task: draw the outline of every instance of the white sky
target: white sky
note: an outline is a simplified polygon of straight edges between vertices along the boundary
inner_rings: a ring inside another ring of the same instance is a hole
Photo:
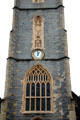
[[[80,25],[80,0],[64,0],[65,12],[65,29],[67,29],[68,33],[68,48],[70,60],[71,79],[72,89],[77,95],[80,95],[80,80],[79,76],[80,72],[80,67],[79,69],[80,65],[80,27],[79,29]],[[13,9],[12,11],[13,5],[13,1],[15,0],[4,0],[0,1],[0,40],[1,38],[0,43],[0,97],[3,97],[4,95],[5,82],[6,76],[6,59],[8,56],[8,52],[9,36],[10,31],[12,28],[12,17]]]

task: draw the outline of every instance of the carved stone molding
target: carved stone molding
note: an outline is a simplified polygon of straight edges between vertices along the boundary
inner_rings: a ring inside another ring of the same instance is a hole
[[[32,48],[35,49],[43,49],[44,47],[44,22],[43,18],[39,15],[38,15],[34,17],[33,20],[33,33],[32,44]]]

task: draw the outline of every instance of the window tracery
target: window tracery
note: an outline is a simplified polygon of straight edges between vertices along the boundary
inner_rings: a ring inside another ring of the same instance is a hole
[[[33,49],[40,49],[44,48],[44,29],[43,31],[44,27],[44,21],[42,17],[38,15],[39,16],[34,17],[33,22],[33,41],[32,39],[33,43],[32,41],[33,47]]]
[[[53,100],[52,93],[52,78],[50,74],[42,65],[38,64],[34,66],[25,76],[25,78],[23,82],[24,90],[23,88],[23,93],[22,108],[22,112],[25,113],[34,113],[38,112],[36,113],[44,112],[44,113],[48,112],[48,113],[53,111],[52,108],[53,104],[52,106],[52,98]]]

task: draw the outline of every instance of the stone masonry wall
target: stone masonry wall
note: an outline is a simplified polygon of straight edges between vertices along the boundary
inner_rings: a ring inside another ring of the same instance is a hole
[[[8,98],[8,102],[7,119],[5,120],[23,120],[21,119],[28,120],[32,120],[33,117],[37,116],[41,117],[46,120],[54,120],[52,119],[58,120],[56,119],[60,120],[61,118],[61,117],[65,120],[69,120],[69,107],[68,107],[70,104],[70,98],[68,88],[71,86],[68,86],[68,81],[67,81],[69,78],[69,72],[68,68],[66,71],[66,66],[68,66],[68,59],[64,59],[66,60],[54,61],[42,61],[38,62],[36,61],[31,61],[19,62],[21,61],[16,62],[15,60],[8,60],[8,72],[7,76],[8,80],[7,80],[9,84],[6,90],[6,95]],[[53,78],[53,110],[54,108],[53,114],[46,114],[48,115],[38,114],[24,115],[20,112],[21,110],[22,100],[23,90],[23,86],[21,82],[24,78],[26,71],[27,73],[29,69],[37,63],[38,63],[44,66],[51,74]],[[14,69],[14,71],[11,70]]]
[[[64,8],[62,4],[62,0],[47,0],[43,3],[37,4],[32,3],[32,0],[16,0],[15,2],[13,22],[12,30],[10,34],[9,55],[7,65],[6,83],[5,92],[5,98],[7,98],[6,105],[6,112],[3,110],[2,114],[6,115],[5,119],[3,115],[2,116],[2,120],[28,120],[33,120],[33,118],[38,116],[42,118],[44,119],[42,120],[70,120],[70,107],[69,107],[71,103],[71,89],[70,80],[69,61],[67,47],[67,35],[66,31],[64,27]],[[52,114],[25,114],[25,115],[21,113],[22,98],[23,92],[23,86],[21,81],[23,80],[26,73],[30,68],[38,63],[44,66],[51,74],[53,78],[53,110],[54,110]],[[44,44],[45,48],[44,52],[45,54],[44,58],[40,61],[36,61],[32,59],[32,34],[33,18],[37,15],[41,15],[44,19]]]

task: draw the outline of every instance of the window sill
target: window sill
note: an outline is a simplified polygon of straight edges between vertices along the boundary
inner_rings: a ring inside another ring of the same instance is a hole
[[[23,114],[53,114],[53,111],[25,111],[23,112],[21,113]]]

